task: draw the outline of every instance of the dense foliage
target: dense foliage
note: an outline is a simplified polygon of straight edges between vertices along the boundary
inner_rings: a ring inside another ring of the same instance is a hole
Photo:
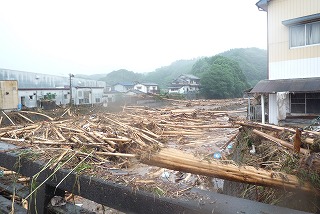
[[[218,56],[211,57],[209,58],[207,57],[197,61],[191,70],[193,74],[200,77],[201,89],[201,94],[206,98],[215,98],[219,99],[224,98],[229,98],[240,97],[243,95],[243,91],[249,87],[245,77],[238,63],[237,62],[222,56]]]
[[[173,79],[177,78],[179,75],[192,72],[191,71],[192,67],[196,61],[196,59],[191,59],[193,60],[179,60],[174,62],[170,65],[159,68],[152,72],[147,73],[144,78],[145,83],[146,82],[153,82],[159,84],[160,88],[165,88],[167,87],[169,83],[171,83]]]
[[[99,79],[108,83],[106,84],[112,85],[121,82],[139,82],[143,81],[144,75],[140,73],[136,73],[132,71],[130,71],[123,69],[119,69],[121,70],[113,71],[111,72],[106,75],[106,77]]]
[[[267,79],[267,51],[265,50],[260,49],[256,48],[240,48],[238,49],[232,49],[228,51],[219,54],[235,61],[239,63],[239,65],[241,68],[244,75],[246,76],[247,80],[251,87],[255,86],[260,80]]]

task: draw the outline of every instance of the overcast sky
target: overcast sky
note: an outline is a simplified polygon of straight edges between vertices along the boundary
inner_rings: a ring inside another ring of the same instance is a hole
[[[136,72],[150,72],[160,67],[168,65],[179,59],[190,59],[202,56],[212,56],[218,53],[234,48],[256,47],[266,49],[267,41],[266,13],[258,10],[255,4],[258,0],[90,0],[57,0],[51,1],[41,0],[37,1],[31,0],[26,1],[0,0],[0,68],[61,75],[70,73],[79,74],[89,74],[106,73],[120,69],[125,69]]]

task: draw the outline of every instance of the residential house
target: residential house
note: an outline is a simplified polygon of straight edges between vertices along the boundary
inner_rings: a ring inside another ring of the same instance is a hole
[[[139,83],[135,85],[134,84],[134,89],[137,90],[138,90],[145,93],[159,93],[159,89],[158,84],[154,83]]]
[[[118,92],[124,92],[124,93],[128,91],[133,89],[135,84],[132,82],[120,82],[113,85],[113,90],[117,91]]]
[[[193,93],[199,91],[200,83],[200,78],[190,74],[183,74],[179,76],[179,77],[172,81],[172,82],[168,88],[169,90],[169,94],[172,93],[177,93],[182,94]]]
[[[250,92],[261,95],[262,116],[264,115],[264,109],[265,97],[268,96],[268,115],[269,123],[276,124],[290,117],[315,116],[320,114],[320,17],[320,0],[259,0],[256,4],[260,10],[266,11],[268,14],[267,18],[268,28],[268,79],[260,81]],[[265,122],[263,117],[261,122]]]

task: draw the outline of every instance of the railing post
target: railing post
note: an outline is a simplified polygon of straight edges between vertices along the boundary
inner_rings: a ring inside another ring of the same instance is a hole
[[[55,196],[60,196],[64,197],[65,193],[66,192],[62,190],[46,184],[43,184],[42,186],[37,189],[29,199],[29,212],[27,213],[34,214],[44,214],[48,213],[48,203],[49,205],[51,199]],[[31,189],[30,192],[32,191]]]

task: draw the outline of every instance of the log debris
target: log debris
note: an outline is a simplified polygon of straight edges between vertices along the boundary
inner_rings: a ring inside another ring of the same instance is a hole
[[[264,186],[268,186],[272,187],[283,188],[293,190],[301,190],[309,192],[314,191],[313,187],[308,183],[301,183],[296,176],[274,171],[268,171],[261,169],[257,169],[251,166],[238,166],[230,164],[224,164],[217,161],[212,161],[208,162],[199,160],[190,154],[186,154],[180,151],[173,149],[163,149],[158,153],[148,156],[141,160],[145,164],[186,172],[213,177],[229,180]]]

